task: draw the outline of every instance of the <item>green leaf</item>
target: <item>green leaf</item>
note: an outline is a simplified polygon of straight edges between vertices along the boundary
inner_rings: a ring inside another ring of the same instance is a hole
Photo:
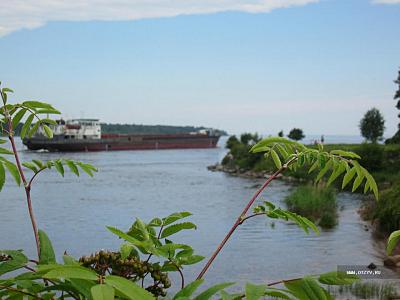
[[[140,241],[134,238],[118,229],[113,227],[107,226],[106,228],[111,232],[116,235],[128,242],[138,247],[146,247],[150,245],[149,242],[150,241],[144,242]]]
[[[357,169],[353,166],[345,175],[343,179],[342,188],[343,190],[347,185],[351,180],[352,180],[356,173]]]
[[[0,161],[0,192],[4,186],[6,177],[5,173],[5,169],[2,163]]]
[[[76,279],[70,278],[69,281],[74,288],[85,297],[82,299],[91,299],[91,288],[95,285],[97,284],[93,282],[93,281],[81,279]]]
[[[101,285],[96,285],[91,288],[91,293],[93,300],[114,300],[114,290],[111,286],[103,284],[99,284]]]
[[[67,165],[71,171],[72,172],[77,176],[79,176],[79,171],[77,167],[74,162],[70,160],[66,160],[66,163]]]
[[[201,261],[206,257],[198,255],[193,255],[191,256],[184,256],[179,258],[179,263],[182,265],[190,265],[195,264]]]
[[[93,280],[97,280],[98,276],[94,271],[84,268],[80,266],[72,266],[68,265],[64,266],[62,265],[60,266],[55,268],[51,270],[44,275],[45,278],[54,279],[63,279],[61,278],[68,279],[73,278],[80,279]]]
[[[196,225],[190,222],[184,222],[182,223],[174,224],[167,227],[162,231],[161,238],[164,238],[174,234],[180,231],[184,230],[195,229],[197,228]]]
[[[49,104],[37,101],[25,101],[21,104],[29,108],[37,109],[38,108],[53,109],[53,107]]]
[[[377,200],[379,200],[379,194],[377,185],[374,179],[370,173],[364,168],[362,168],[363,171],[366,177],[368,185],[369,185],[373,192],[376,199]]]
[[[23,267],[28,263],[28,259],[21,251],[11,250],[0,250],[0,254],[4,254],[7,255],[11,257],[11,259],[4,262],[0,263],[0,276],[3,274],[19,269]]]
[[[120,277],[112,275],[110,275],[105,277],[105,283],[113,287],[127,298],[133,300],[153,300],[155,299],[152,294],[137,285],[131,281],[127,279]]]
[[[38,114],[61,114],[61,112],[53,108],[51,109],[39,109],[35,112]]]
[[[55,167],[59,174],[60,173],[63,177],[64,175],[64,171],[65,173],[64,168],[62,162],[60,160],[56,160],[55,162],[54,160],[54,165]]]
[[[266,285],[255,285],[250,283],[246,283],[245,288],[245,295],[247,300],[257,300],[264,296],[266,288]]]
[[[39,264],[49,264],[56,263],[56,260],[54,250],[51,242],[47,235],[44,231],[40,230],[38,232],[39,236],[40,246],[40,251]]]
[[[41,118],[41,123],[44,124],[49,125],[49,124],[53,125],[57,125],[57,122],[55,120],[47,118],[43,118],[42,120]]]
[[[349,285],[354,283],[357,281],[359,281],[359,277],[355,275],[351,275],[347,274],[344,272],[338,272],[334,271],[332,272],[324,273],[319,276],[318,281],[323,284],[330,285]]]
[[[392,232],[388,239],[387,248],[387,254],[390,255],[391,255],[396,246],[400,241],[400,230],[399,230]]]
[[[28,162],[23,162],[22,165],[27,168],[31,170],[35,173],[39,172],[38,171],[37,167],[32,163]]]
[[[251,148],[250,152],[254,152],[252,153],[258,152],[258,149],[264,147],[270,147],[275,145],[276,144],[280,144],[294,147],[298,149],[305,149],[306,147],[300,143],[281,137],[269,137],[271,138],[267,138],[260,141]]]
[[[332,160],[329,160],[329,161],[325,163],[325,165],[322,170],[321,170],[317,176],[316,181],[317,182],[322,179],[322,178],[329,170],[332,166]]]
[[[276,147],[283,158],[286,159],[289,155],[284,146],[280,144],[276,144]]]
[[[290,281],[287,281],[283,284],[292,292],[292,294],[301,300],[328,300],[323,288],[320,286],[318,284],[313,278],[309,277],[305,277],[302,279]]]
[[[317,159],[317,162],[316,160],[310,168],[308,172],[309,174],[313,172],[318,166],[319,168],[319,162]]]
[[[138,230],[139,230],[142,236],[145,240],[148,240],[150,238],[149,233],[144,222],[139,218],[136,218],[136,223],[135,221]]]
[[[20,135],[21,139],[25,139],[24,138],[30,127],[34,118],[34,114],[30,114],[32,115],[29,115],[27,119],[23,125],[21,130]]]
[[[265,291],[265,295],[267,295],[273,297],[273,299],[277,298],[280,299],[284,299],[291,300],[292,298],[287,295],[289,292],[285,290],[273,289],[269,288],[269,289]]]
[[[318,235],[320,234],[320,232],[318,228],[312,221],[305,217],[301,216],[299,216],[304,223],[310,228]]]
[[[20,122],[23,117],[25,114],[27,110],[26,109],[22,109],[20,110],[19,110],[17,114],[13,117],[12,122],[13,129],[15,130],[15,129]]]
[[[0,154],[11,155],[15,154],[11,151],[5,148],[0,148]]]
[[[3,88],[2,91],[4,93],[8,93],[6,92],[13,93],[15,92],[11,89],[9,88]]]
[[[80,265],[78,261],[76,260],[71,256],[67,255],[63,255],[63,260],[65,265],[78,265],[78,266]]]
[[[97,172],[97,169],[92,166],[88,164],[80,163],[78,163],[78,164],[84,172],[90,176],[91,177],[93,177],[94,176],[93,171]]]
[[[191,216],[192,214],[189,212],[183,211],[185,212],[182,212],[174,213],[165,218],[163,218],[163,225],[166,226],[171,224],[177,221],[178,220]]]
[[[129,256],[134,248],[132,245],[127,243],[123,243],[120,248],[121,258],[123,260],[124,260],[129,257]]]
[[[190,249],[186,249],[181,251],[176,254],[176,257],[177,259],[185,257],[192,256],[194,251],[193,250],[192,248],[188,248]]]
[[[33,163],[38,166],[39,169],[41,169],[45,167],[43,163],[44,162],[42,162],[39,160],[33,159],[35,160],[32,160]]]
[[[152,227],[160,227],[162,224],[162,220],[159,218],[155,218],[151,220],[148,225]]]
[[[361,159],[361,157],[355,153],[354,152],[339,150],[332,150],[330,153],[330,154],[337,155],[341,157],[345,157],[352,158]]]
[[[364,174],[358,174],[358,175],[353,184],[352,192],[354,192],[359,187],[363,180],[364,180],[365,176]]]
[[[53,132],[46,124],[42,124],[42,126],[48,138],[51,138],[49,139],[53,138]]]
[[[234,282],[226,282],[228,283],[223,283],[215,285],[209,288],[201,293],[192,300],[207,300],[220,291],[234,284]]]
[[[203,279],[198,279],[200,280],[196,280],[187,285],[176,294],[173,298],[173,300],[177,300],[179,298],[189,298],[198,288],[204,281]]]
[[[345,164],[340,163],[338,167],[333,171],[329,179],[328,178],[327,186],[328,186],[334,182],[338,176],[339,176],[344,172],[346,171],[346,167]]]
[[[40,124],[39,120],[38,122],[37,122],[33,125],[29,131],[28,136],[30,138],[36,133],[39,128]]]
[[[277,169],[280,169],[282,166],[282,164],[278,155],[275,151],[276,150],[271,149],[270,153],[275,165]]]

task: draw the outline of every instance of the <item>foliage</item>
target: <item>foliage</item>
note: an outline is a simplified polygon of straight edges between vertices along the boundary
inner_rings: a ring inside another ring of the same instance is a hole
[[[251,134],[245,133],[240,136],[240,140],[235,136],[230,136],[226,143],[226,147],[230,150],[229,155],[223,160],[222,164],[227,165],[231,163],[232,158],[238,158],[235,160],[235,164],[240,168],[252,168],[262,156],[257,154],[255,155],[249,152],[251,148],[259,139],[257,134]]]
[[[278,137],[284,137],[284,132],[282,130],[278,132]]]
[[[285,200],[289,210],[299,214],[305,216],[315,222],[320,226],[324,228],[331,228],[335,226],[337,222],[337,213],[336,194],[334,188],[326,188],[319,186],[311,186],[307,185],[297,187]]]
[[[374,108],[372,108],[366,112],[363,118],[361,119],[359,127],[360,127],[361,135],[368,141],[375,143],[379,140],[382,140],[383,135],[385,128],[384,124],[385,122],[383,117],[378,109]]]
[[[225,238],[217,248],[195,281],[185,285],[183,270],[185,266],[200,262],[204,257],[194,254],[194,250],[188,245],[174,242],[171,239],[184,230],[193,230],[197,228],[195,224],[185,220],[192,214],[186,211],[172,214],[163,218],[155,218],[146,223],[137,218],[127,232],[113,227],[107,227],[110,232],[124,241],[118,251],[101,251],[77,260],[65,254],[62,263],[57,262],[55,253],[51,241],[44,231],[37,229],[31,201],[31,192],[33,181],[41,172],[53,168],[63,176],[66,168],[79,177],[81,170],[92,176],[98,169],[88,164],[67,159],[60,159],[44,162],[36,160],[29,162],[21,162],[14,141],[14,127],[22,121],[21,137],[33,134],[41,127],[48,137],[53,137],[50,125],[55,123],[50,119],[42,119],[40,114],[58,114],[58,111],[48,104],[36,101],[27,101],[17,104],[8,104],[6,94],[13,91],[4,87],[0,93],[4,104],[0,109],[2,131],[8,135],[12,151],[0,147],[0,185],[4,186],[6,169],[18,184],[23,184],[36,243],[38,260],[28,259],[21,250],[0,250],[0,299],[21,299],[25,296],[30,299],[119,299],[150,300],[160,296],[165,297],[170,284],[169,272],[178,272],[181,279],[181,290],[171,298],[175,300],[207,300],[219,293],[222,299],[234,299],[245,298],[256,300],[266,296],[277,297],[283,299],[333,299],[325,286],[351,284],[358,280],[357,277],[335,272],[314,276],[285,280],[264,285],[247,284],[243,292],[238,294],[229,294],[225,289],[233,285],[233,282],[219,283],[193,296],[203,281],[202,277],[237,227],[250,218],[262,215],[269,218],[294,222],[307,233],[311,231],[320,232],[314,223],[305,217],[276,207],[268,201],[253,208],[253,214],[248,214],[258,196],[278,175],[287,169],[293,170],[311,165],[310,171],[319,170],[317,181],[321,180],[331,170],[327,185],[343,174],[343,187],[353,180],[353,192],[364,182],[364,191],[372,191],[378,198],[378,190],[375,181],[368,171],[358,163],[359,156],[352,152],[340,150],[325,151],[321,145],[318,149],[308,148],[301,144],[282,138],[271,138],[260,141],[257,135],[242,135],[240,144],[258,155],[271,156],[277,170],[252,197]],[[28,169],[34,173],[29,181],[25,174]],[[6,155],[13,155],[15,162],[5,158]],[[232,138],[231,145],[236,145],[236,141]],[[7,140],[0,140],[4,145]]]
[[[344,175],[342,182],[342,188],[344,188],[354,179],[352,187],[353,192],[359,188],[364,182],[364,192],[371,191],[374,193],[376,199],[378,199],[378,187],[372,175],[363,167],[358,163],[359,156],[353,152],[340,150],[324,151],[323,145],[319,144],[318,149],[308,148],[302,144],[277,137],[265,139],[252,147],[251,151],[255,153],[263,153],[267,157],[271,157],[278,169],[283,167],[295,170],[303,167],[307,165],[310,166],[309,173],[319,170],[318,174],[316,178],[316,182],[320,181],[324,176],[331,173],[327,181],[327,186],[334,182],[340,175]]]
[[[301,140],[306,136],[303,134],[303,130],[298,128],[294,128],[289,132],[288,137],[291,139],[297,141]]]
[[[374,143],[362,143],[358,149],[356,150],[358,155],[360,155],[362,164],[369,170],[372,171],[377,171],[382,169],[383,168],[384,158],[384,149],[381,145]]]
[[[393,82],[398,85],[398,89],[395,93],[394,98],[395,102],[397,100],[396,108],[399,110],[400,110],[400,70],[399,70],[397,79]],[[398,130],[392,138],[386,140],[385,143],[390,144],[400,144],[400,121],[398,125]],[[400,117],[400,112],[398,115],[399,119]]]
[[[379,225],[381,230],[385,232],[391,232],[399,229],[400,227],[400,182],[396,184],[391,188],[381,192],[381,200],[377,204],[374,210],[374,218],[379,220]]]

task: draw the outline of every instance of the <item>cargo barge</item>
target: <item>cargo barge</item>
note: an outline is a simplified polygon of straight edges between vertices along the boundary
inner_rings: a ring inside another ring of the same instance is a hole
[[[53,152],[58,151],[62,152],[75,151],[105,151],[128,150],[150,150],[173,149],[208,148],[216,148],[220,136],[211,129],[201,130],[197,132],[177,134],[102,134],[99,119],[74,119],[69,121],[59,120],[56,125],[51,125],[54,135],[52,139],[47,138],[41,128],[32,138],[25,138],[22,142],[31,150],[47,150]]]

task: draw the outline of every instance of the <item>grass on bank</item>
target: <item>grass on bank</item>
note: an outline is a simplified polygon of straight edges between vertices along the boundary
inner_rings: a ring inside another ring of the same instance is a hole
[[[365,282],[358,282],[351,285],[343,286],[339,286],[336,288],[331,287],[329,291],[333,294],[339,295],[356,297],[359,299],[389,300],[395,299],[399,299],[400,295],[396,285],[391,282],[377,282],[367,281]]]
[[[334,189],[330,188],[306,185],[297,187],[285,200],[287,206],[290,211],[297,213],[310,219],[323,228],[333,228],[337,223],[337,212],[336,193]]]

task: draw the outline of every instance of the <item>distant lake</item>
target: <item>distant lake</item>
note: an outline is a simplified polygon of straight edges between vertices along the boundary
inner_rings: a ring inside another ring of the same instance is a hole
[[[147,221],[156,216],[163,217],[173,212],[187,210],[194,214],[190,220],[198,224],[198,230],[177,235],[174,241],[191,244],[198,254],[208,257],[228,230],[246,202],[261,182],[257,180],[234,177],[221,173],[208,171],[207,166],[220,161],[227,151],[222,147],[214,149],[103,152],[93,153],[54,153],[22,151],[22,160],[40,159],[45,160],[63,157],[89,162],[100,168],[94,179],[84,175],[78,178],[68,173],[63,179],[52,170],[41,175],[32,191],[33,202],[39,227],[45,230],[53,241],[56,251],[60,255],[65,251],[76,257],[102,249],[117,249],[121,241],[106,230],[105,225],[111,225],[127,230],[137,217]],[[339,224],[335,229],[323,231],[320,236],[306,235],[294,225],[278,222],[273,229],[270,222],[263,218],[253,218],[240,227],[206,275],[208,282],[234,281],[242,283],[247,281],[264,282],[335,270],[338,264],[367,265],[372,262],[380,266],[384,255],[382,245],[372,239],[370,231],[365,231],[363,222],[356,211],[362,200],[360,196],[341,192],[338,196],[339,206]],[[22,188],[16,187],[10,180],[1,194],[0,227],[1,232],[0,247],[8,249],[25,249],[30,256],[35,256],[34,242]],[[283,207],[283,199],[294,187],[285,182],[276,181],[264,192],[263,197]],[[185,269],[188,279],[194,279],[202,264]]]

